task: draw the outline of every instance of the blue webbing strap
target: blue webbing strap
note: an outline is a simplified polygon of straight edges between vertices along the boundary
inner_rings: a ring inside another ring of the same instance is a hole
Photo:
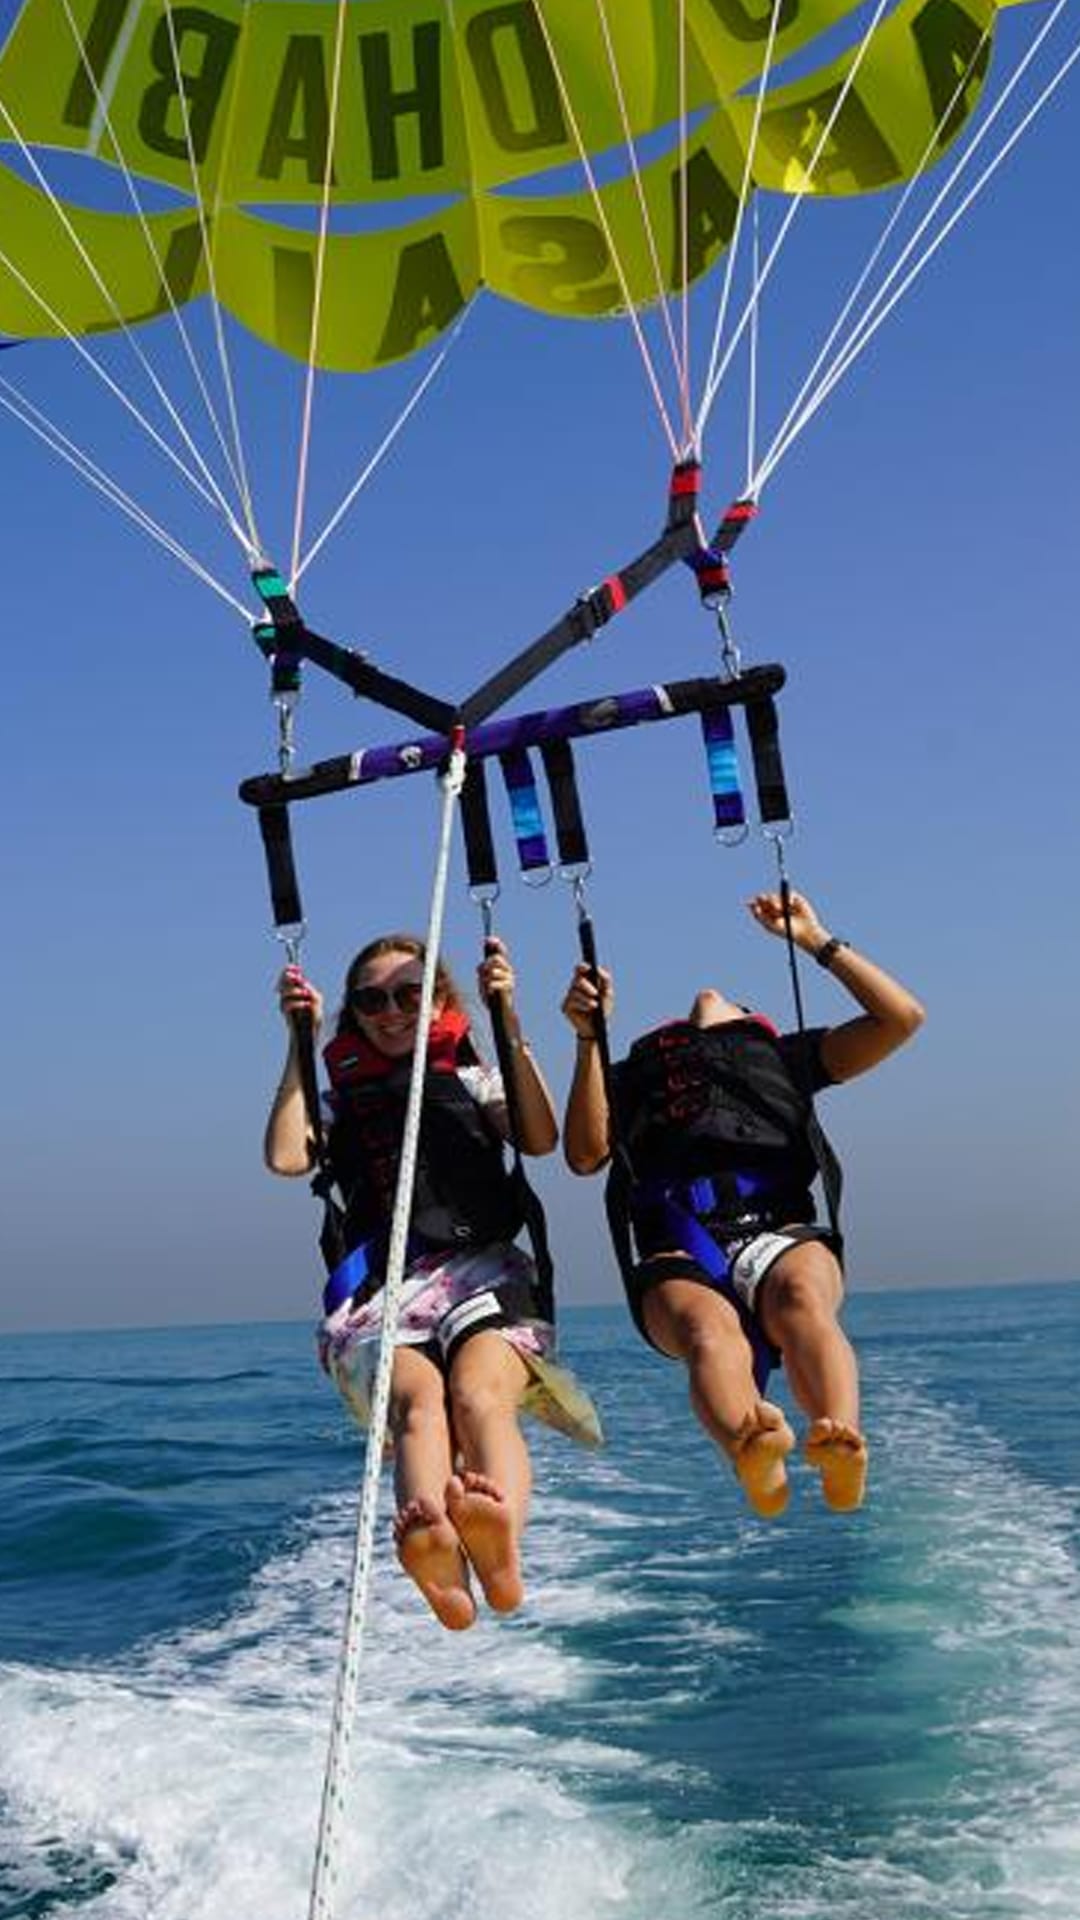
[[[373,1297],[383,1285],[389,1238],[388,1232],[379,1232],[359,1244],[341,1259],[330,1274],[325,1284],[322,1297],[324,1315],[328,1317],[362,1290],[365,1298]],[[411,1261],[424,1252],[432,1252],[432,1246],[410,1233],[406,1245],[406,1260]]]
[[[524,874],[551,867],[543,819],[535,777],[528,752],[523,749],[513,749],[500,754],[499,758],[509,800],[512,822],[521,869]]]
[[[701,723],[706,752],[710,787],[713,803],[715,829],[718,833],[737,831],[746,827],[746,811],[739,780],[738,763],[730,708],[717,707],[701,711]]]
[[[322,1298],[324,1316],[328,1318],[350,1299],[372,1274],[371,1255],[376,1243],[371,1239],[352,1249],[330,1274],[324,1286]]]
[[[648,1211],[662,1218],[664,1251],[682,1250],[714,1282],[717,1289],[736,1310],[752,1350],[754,1379],[759,1392],[763,1392],[775,1360],[775,1351],[754,1317],[748,1310],[737,1293],[731,1279],[731,1267],[720,1246],[689,1208],[708,1211],[715,1203],[715,1189],[711,1180],[704,1178],[684,1184],[681,1190],[689,1203],[681,1206],[672,1196],[671,1187],[661,1188],[655,1201],[644,1201]],[[632,1217],[639,1211],[642,1190],[638,1189],[631,1200]]]

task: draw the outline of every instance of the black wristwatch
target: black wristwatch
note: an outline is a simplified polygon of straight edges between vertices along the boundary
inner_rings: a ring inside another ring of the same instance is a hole
[[[838,937],[829,937],[816,951],[813,956],[818,965],[828,970],[836,954],[840,949],[850,945],[847,941]]]

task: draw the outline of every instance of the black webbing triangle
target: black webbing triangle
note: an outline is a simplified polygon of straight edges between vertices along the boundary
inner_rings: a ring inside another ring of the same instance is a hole
[[[648,549],[595,588],[581,595],[561,619],[475,690],[461,703],[460,718],[469,728],[488,718],[572,647],[587,640],[672,565],[695,550],[698,539],[692,521],[674,521]]]
[[[292,652],[329,672],[349,686],[356,695],[403,714],[432,731],[449,734],[456,717],[456,709],[449,703],[426,693],[372,665],[362,654],[328,640],[301,625],[298,632],[288,634],[288,646]]]
[[[264,565],[254,568],[251,578],[273,622],[276,648],[292,660],[307,659],[346,684],[359,697],[365,697],[438,732],[449,733],[456,714],[453,706],[372,665],[364,655],[309,631],[278,570]],[[256,629],[256,638],[264,654],[273,657],[273,651],[265,633]]]

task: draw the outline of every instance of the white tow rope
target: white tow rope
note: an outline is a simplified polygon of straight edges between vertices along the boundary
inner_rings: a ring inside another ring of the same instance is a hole
[[[454,809],[463,784],[466,758],[460,739],[455,739],[442,780],[443,799],[437,857],[426,941],[421,996],[383,1294],[383,1319],[351,1575],[329,1740],[308,1920],[333,1920],[341,1827],[346,1813],[352,1731],[356,1716],[361,1658],[372,1563],[379,1483],[387,1432],[391,1378],[416,1167],[433,1000],[444,913]]]

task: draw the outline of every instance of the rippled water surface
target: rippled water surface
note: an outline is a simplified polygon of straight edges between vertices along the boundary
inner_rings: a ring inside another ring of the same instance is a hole
[[[338,1905],[348,1920],[1024,1920],[1075,1920],[1080,1910],[1080,1579],[1078,1565],[1080,1287],[866,1296],[852,1303],[873,1449],[872,1499],[859,1517],[828,1515],[802,1470],[786,1518],[769,1528],[743,1514],[724,1469],[689,1421],[679,1378],[635,1341],[617,1308],[566,1314],[563,1346],[602,1404],[610,1446],[594,1457],[534,1429],[538,1488],[528,1550],[530,1603],[517,1619],[443,1635],[381,1550],[364,1659],[353,1802]],[[302,1920],[306,1906],[362,1446],[314,1366],[306,1328],[268,1326],[0,1340],[0,1914],[7,1920]]]

